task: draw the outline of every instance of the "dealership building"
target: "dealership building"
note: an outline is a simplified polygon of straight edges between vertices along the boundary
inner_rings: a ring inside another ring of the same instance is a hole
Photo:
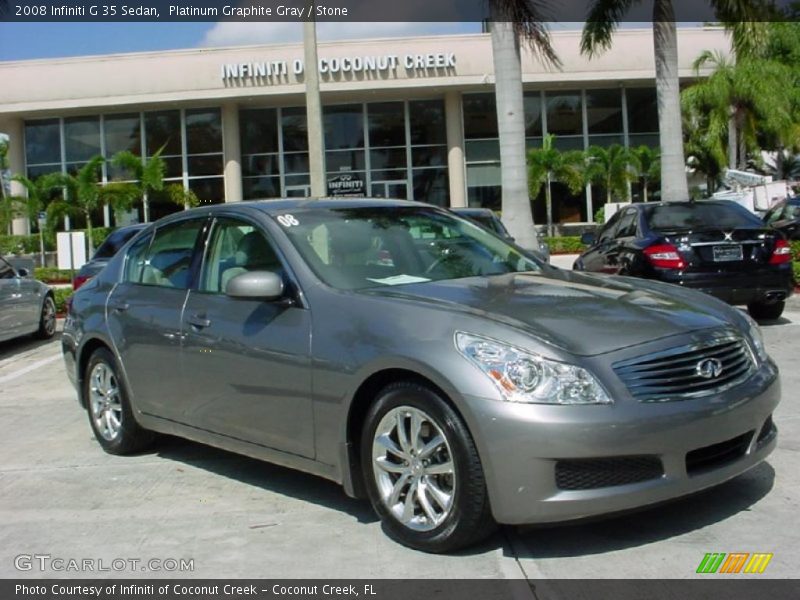
[[[204,204],[310,194],[305,110],[303,49],[301,43],[80,57],[0,63],[0,131],[10,136],[10,171],[34,177],[55,171],[73,172],[98,153],[108,158],[125,149],[146,158],[161,149],[167,165],[166,179],[193,190]],[[443,206],[500,206],[500,166],[491,41],[487,33],[319,43],[319,69],[322,92],[326,173],[329,193],[415,199]],[[592,145],[659,145],[652,33],[648,28],[619,30],[609,51],[591,60],[579,53],[580,31],[553,32],[553,45],[563,63],[562,69],[548,68],[523,48],[522,70],[528,147],[540,146],[544,134],[554,134],[557,148],[582,149]],[[683,28],[679,30],[679,74],[684,83],[696,77],[691,63],[704,50],[729,51],[727,35],[719,28]],[[596,189],[575,197],[557,186],[554,207],[557,222],[589,222],[604,198]],[[175,209],[157,196],[150,203],[153,218]],[[103,182],[121,177],[108,163],[103,168]],[[543,222],[543,202],[535,203],[537,222]]]

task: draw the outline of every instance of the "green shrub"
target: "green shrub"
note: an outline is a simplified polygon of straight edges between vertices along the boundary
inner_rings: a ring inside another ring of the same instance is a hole
[[[0,255],[27,254],[38,253],[40,249],[40,241],[38,235],[30,235],[26,236],[14,235],[0,235]]]
[[[61,315],[66,313],[66,302],[68,298],[72,295],[73,291],[71,288],[53,288],[54,298],[56,306],[56,312]]]
[[[793,263],[794,279],[795,285],[800,285],[800,241],[794,241],[790,243],[791,245],[793,259]]]
[[[60,283],[67,283],[71,282],[73,274],[70,270],[60,270],[56,268],[44,267],[46,268],[36,268],[34,271],[34,278],[47,284]]]
[[[548,245],[552,254],[570,254],[581,253],[585,249],[585,245],[581,243],[579,236],[564,236],[562,237],[544,237],[543,239]]]

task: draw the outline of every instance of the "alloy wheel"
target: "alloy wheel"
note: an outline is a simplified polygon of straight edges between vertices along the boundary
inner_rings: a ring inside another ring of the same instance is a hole
[[[429,531],[439,526],[452,511],[456,488],[456,476],[451,448],[443,431],[429,415],[420,409],[409,406],[400,406],[389,411],[380,421],[373,436],[372,453],[372,466],[376,484],[383,504],[400,523],[415,531]]]
[[[97,431],[105,440],[112,441],[118,436],[122,425],[122,406],[120,398],[120,391],[116,375],[109,365],[103,362],[99,362],[95,365],[90,374],[89,400],[92,417]]]

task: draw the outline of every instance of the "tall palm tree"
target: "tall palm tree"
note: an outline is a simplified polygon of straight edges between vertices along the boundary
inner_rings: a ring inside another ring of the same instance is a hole
[[[554,135],[545,135],[541,149],[535,148],[528,151],[528,182],[530,197],[537,198],[544,186],[545,192],[548,236],[553,237],[552,193],[551,188],[553,182],[559,182],[565,184],[573,194],[580,193],[583,187],[582,167],[585,159],[583,151],[572,151],[562,152],[553,147]]]
[[[34,180],[19,174],[11,176],[11,180],[20,184],[25,190],[25,196],[10,196],[6,198],[4,209],[8,215],[22,213],[33,223],[37,223],[38,213],[45,209],[52,195],[52,191],[57,185],[57,180],[62,174],[55,172],[38,177]]]
[[[643,194],[643,201],[647,203],[648,199],[649,185],[653,182],[659,181],[660,177],[661,168],[659,151],[647,145],[642,145],[636,148],[632,148],[631,152],[635,158],[638,165],[637,171],[638,179],[641,181]]]
[[[166,163],[161,155],[164,149],[160,148],[150,157],[146,161],[141,157],[127,150],[119,152],[112,157],[110,162],[116,167],[125,171],[129,175],[124,179],[132,179],[133,183],[126,180],[126,184],[132,185],[142,202],[145,222],[149,222],[149,198],[153,193],[164,189],[164,179],[166,172]],[[126,194],[120,193],[120,199],[124,198]]]
[[[96,210],[102,207],[103,202],[100,183],[102,166],[105,161],[104,157],[98,155],[93,157],[74,174],[54,174],[50,180],[51,189],[60,187],[62,191],[62,199],[51,202],[47,209],[49,222],[55,223],[57,218],[70,214],[74,215],[79,214],[84,216],[86,221],[89,255],[93,253],[92,215]]]
[[[653,26],[661,158],[662,184],[662,199],[666,201],[682,201],[689,197],[683,146],[678,65],[677,33],[673,0],[654,0],[652,22]],[[752,53],[764,36],[764,4],[759,0],[708,0],[717,17],[732,33],[734,50],[743,54]],[[593,56],[608,49],[612,43],[614,33],[628,11],[642,0],[594,0],[583,30],[581,49],[583,53]]]
[[[602,187],[606,194],[606,203],[611,202],[615,197],[627,199],[629,195],[629,185],[635,178],[640,166],[638,159],[635,154],[628,149],[618,144],[613,144],[608,147],[592,146],[586,150],[587,178],[592,182]]]
[[[528,194],[526,159],[525,124],[521,69],[520,40],[526,42],[535,55],[549,65],[560,66],[560,62],[552,46],[542,10],[543,0],[489,0],[492,20],[491,33],[495,82],[496,105],[500,151],[502,195],[502,218],[511,235],[524,247],[539,248]]]
[[[797,135],[793,114],[793,91],[787,83],[792,77],[792,69],[788,66],[774,61],[750,57],[746,57],[736,61],[718,52],[704,51],[694,62],[693,67],[698,74],[703,67],[710,66],[714,69],[711,75],[686,89],[682,94],[682,104],[688,115],[704,115],[709,135],[727,139],[729,169],[744,168],[747,162],[747,152],[755,149],[758,145],[758,137],[766,134],[791,145],[798,140],[791,138]]]

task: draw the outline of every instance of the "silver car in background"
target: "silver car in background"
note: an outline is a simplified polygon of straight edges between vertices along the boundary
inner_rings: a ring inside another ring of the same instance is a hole
[[[0,342],[27,335],[35,334],[42,339],[52,338],[56,330],[56,308],[52,290],[45,284],[29,277],[27,269],[15,269],[9,261],[0,257]]]
[[[441,553],[471,544],[491,533],[495,525],[563,521],[635,508],[682,496],[726,481],[763,461],[776,446],[777,431],[771,416],[781,397],[778,370],[767,354],[758,326],[746,315],[708,296],[659,283],[570,272],[548,266],[475,224],[438,208],[412,202],[344,199],[248,202],[205,207],[167,217],[142,231],[75,295],[62,340],[66,366],[99,444],[109,453],[122,454],[147,448],[156,432],[173,434],[313,473],[341,483],[349,496],[369,498],[388,535],[412,548]]]

